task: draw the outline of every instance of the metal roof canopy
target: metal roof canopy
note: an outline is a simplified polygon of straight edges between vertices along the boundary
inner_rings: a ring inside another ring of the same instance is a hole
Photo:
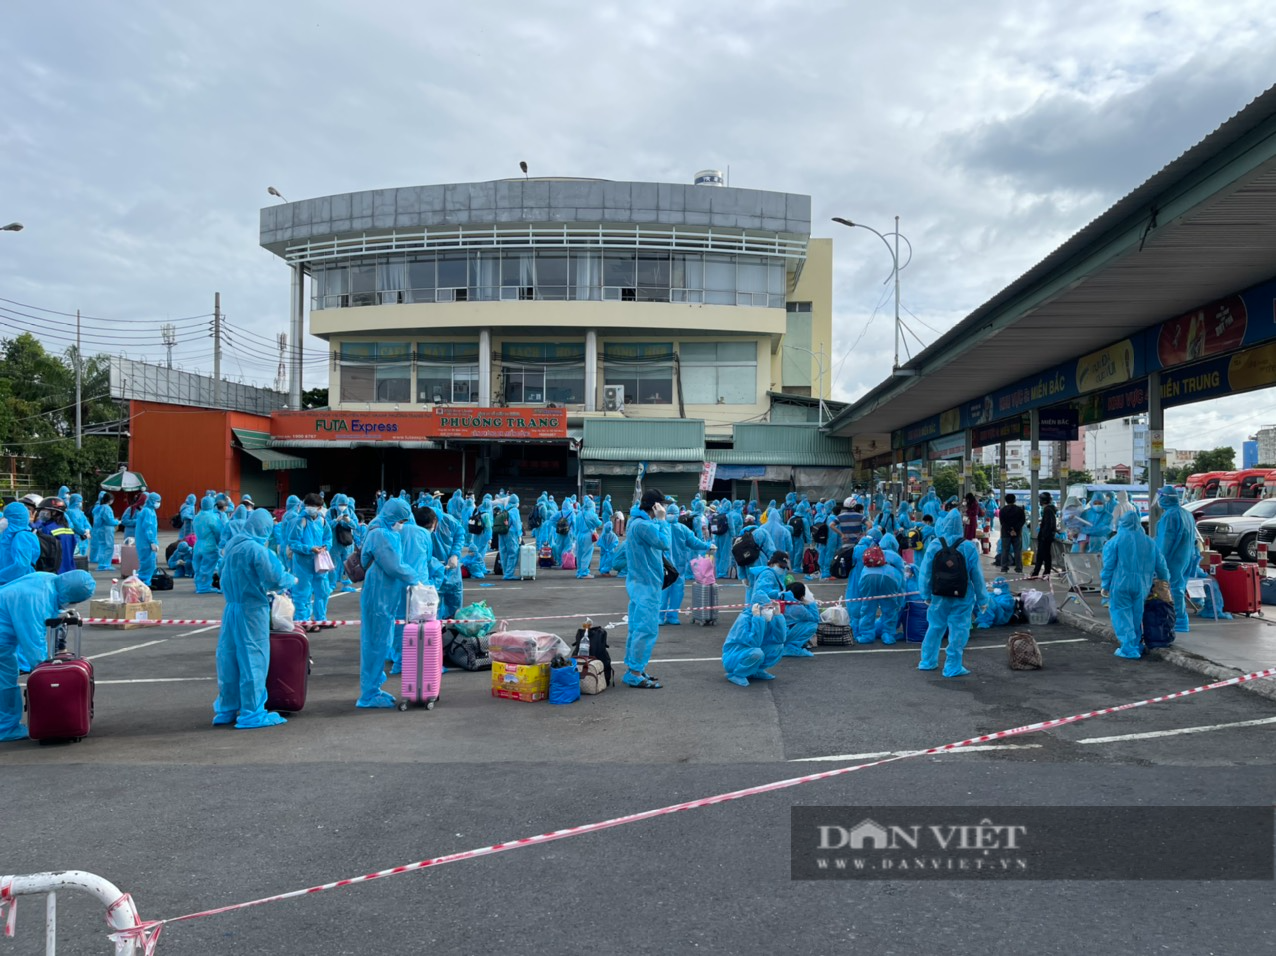
[[[730,449],[709,449],[705,452],[707,460],[723,464],[760,465],[783,465],[801,467],[850,467],[852,463],[850,443],[844,439],[832,437],[823,432],[814,424],[790,424],[736,423],[733,427],[734,448]]]
[[[1202,304],[1270,279],[1276,266],[1276,89],[1274,85],[1197,144],[1143,183],[902,367],[908,374],[887,379],[825,426],[830,434],[853,438],[857,457],[868,457],[891,449],[891,432],[1103,347]]]
[[[583,420],[584,438],[580,453],[581,460],[604,461],[635,461],[644,460],[675,461],[704,461],[704,421],[693,419],[662,419],[593,418]]]

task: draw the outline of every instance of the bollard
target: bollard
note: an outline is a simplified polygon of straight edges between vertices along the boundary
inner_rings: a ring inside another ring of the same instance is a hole
[[[1260,570],[1260,574],[1265,576],[1268,568],[1268,543],[1260,541],[1257,545],[1257,562]]]

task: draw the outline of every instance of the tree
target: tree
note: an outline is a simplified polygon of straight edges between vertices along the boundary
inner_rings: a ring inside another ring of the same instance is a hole
[[[329,399],[329,390],[326,388],[315,388],[303,391],[302,396],[302,405],[303,409],[327,408]]]
[[[1215,471],[1230,471],[1235,470],[1235,450],[1230,445],[1200,452],[1190,467],[1190,473],[1199,473]]]
[[[1093,483],[1093,475],[1087,470],[1070,470],[1067,474],[1065,485],[1082,484],[1089,484]]]
[[[936,495],[943,501],[961,493],[962,482],[960,466],[955,463],[945,462],[935,464],[932,482]],[[975,462],[972,474],[973,489],[980,494],[986,494],[991,488],[987,467]]]

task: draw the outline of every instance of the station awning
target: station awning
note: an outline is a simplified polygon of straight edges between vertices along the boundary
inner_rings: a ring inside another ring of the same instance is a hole
[[[245,429],[232,428],[232,433],[241,450],[259,461],[264,471],[287,470],[306,468],[308,463],[306,459],[270,448],[271,440],[269,433]]]
[[[704,424],[702,420],[680,419],[585,419],[580,459],[587,461],[625,461],[704,462]]]

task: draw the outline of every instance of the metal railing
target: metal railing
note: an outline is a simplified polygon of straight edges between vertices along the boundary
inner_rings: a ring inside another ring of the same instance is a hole
[[[116,956],[142,956],[152,949],[156,934],[147,935],[147,929],[140,917],[130,895],[119,890],[114,884],[95,874],[74,870],[31,874],[0,876],[0,916],[6,937],[13,938],[15,932],[17,897],[45,895],[45,956],[53,956],[56,952],[56,895],[58,890],[74,890],[90,894],[105,905],[107,925],[113,930],[110,936]]]

